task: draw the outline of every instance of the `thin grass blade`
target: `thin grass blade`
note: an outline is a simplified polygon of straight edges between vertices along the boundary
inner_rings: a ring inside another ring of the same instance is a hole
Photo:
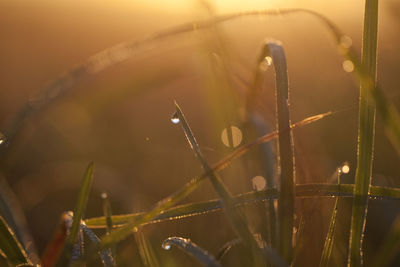
[[[368,196],[371,183],[375,128],[375,104],[371,96],[376,84],[377,46],[378,41],[377,37],[378,27],[378,0],[366,0],[365,4],[364,25],[362,52],[362,66],[370,78],[369,80],[361,80],[360,93],[359,120],[357,162],[357,167],[355,179],[355,187],[352,214],[350,234],[348,262],[348,266],[359,266],[363,264],[362,253],[362,245],[368,205]]]
[[[216,256],[216,259],[219,261],[221,261],[224,256],[229,252],[231,248],[241,243],[241,239],[237,238],[236,238],[224,244],[219,250]]]
[[[77,202],[73,214],[73,219],[71,228],[64,245],[63,251],[57,264],[57,266],[63,266],[67,265],[70,259],[72,249],[77,240],[81,222],[82,218],[84,215],[90,191],[93,178],[94,163],[92,161],[88,166],[85,173],[81,183],[80,192],[79,191]]]
[[[209,173],[208,177],[211,182],[221,201],[224,210],[226,215],[238,237],[240,237],[246,246],[251,249],[251,252],[254,253],[256,265],[266,264],[266,260],[262,254],[260,249],[257,244],[257,243],[249,229],[247,224],[242,216],[238,212],[235,208],[231,194],[218,176],[214,173],[202,154],[196,139],[189,125],[188,124],[182,111],[178,104],[175,101],[176,110],[176,114],[180,121],[186,137],[190,145],[196,156],[199,160],[205,172]]]
[[[279,239],[279,249],[280,253],[285,260],[290,263],[293,257],[293,248],[292,244],[293,234],[293,224],[295,193],[295,180],[294,163],[293,142],[290,127],[289,95],[288,80],[286,57],[283,47],[280,43],[273,41],[268,41],[264,47],[265,55],[271,57],[275,71],[275,79],[277,115],[277,126],[279,134],[278,140],[279,148],[280,182],[280,192],[278,208],[278,215],[279,223],[278,227]]]
[[[337,197],[335,200],[335,202],[332,213],[328,230],[325,240],[323,251],[321,257],[320,263],[319,267],[324,267],[328,266],[333,248],[334,239],[334,235],[336,226],[336,222],[338,209],[339,198]],[[340,187],[340,178],[342,171],[343,167],[346,163],[343,164],[343,165],[336,169],[338,184]]]
[[[103,192],[101,195],[102,201],[103,199],[103,213],[106,219],[107,228],[106,229],[106,233],[109,234],[111,233],[113,226],[112,217],[112,213],[111,204],[107,193]],[[114,260],[115,265],[116,263],[116,246],[114,245],[110,247],[111,253],[111,255]]]
[[[134,234],[136,242],[138,246],[139,252],[144,266],[149,267],[156,267],[160,266],[159,262],[153,249],[150,243],[141,230],[142,229],[138,229]]]
[[[27,254],[11,229],[7,224],[4,219],[0,215],[0,248],[6,257],[8,262],[12,265],[27,264],[32,265],[32,264],[27,255]]]
[[[222,208],[220,201],[216,199],[214,200],[204,201],[181,205],[164,210],[164,212],[153,219],[142,224],[141,225],[166,221],[182,219],[192,216],[202,215],[211,212],[219,210]],[[335,197],[353,197],[354,185],[352,184],[341,184],[340,186],[333,184],[316,184],[304,184],[296,185],[296,198],[302,198]],[[274,188],[254,192],[250,192],[238,195],[233,198],[235,205],[243,205],[255,202],[264,201],[270,199],[278,199],[278,191]],[[371,186],[369,198],[375,199],[400,200],[400,188],[393,188],[377,186]],[[122,215],[116,215],[112,216],[114,223],[114,227],[121,227],[141,218],[146,213],[143,212],[139,213]],[[87,226],[95,229],[106,228],[106,217],[97,217],[84,220]]]
[[[216,260],[214,256],[209,253],[205,250],[201,248],[190,240],[191,239],[187,239],[180,237],[170,237],[162,243],[162,247],[168,251],[171,247],[173,245],[179,248],[185,252],[186,253],[194,257],[195,258],[205,266],[210,267],[221,267],[220,263]]]

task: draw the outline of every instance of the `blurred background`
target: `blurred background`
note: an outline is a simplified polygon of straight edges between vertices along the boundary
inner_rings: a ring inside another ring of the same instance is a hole
[[[58,223],[62,212],[73,209],[81,179],[88,162],[95,161],[95,176],[86,217],[102,216],[100,193],[105,192],[109,194],[115,215],[149,210],[156,202],[174,192],[193,177],[202,173],[201,166],[190,150],[180,126],[170,122],[175,100],[180,104],[209,162],[214,163],[233,150],[221,140],[222,131],[230,125],[240,128],[246,92],[252,83],[256,61],[262,43],[266,38],[280,40],[286,51],[290,86],[291,120],[295,122],[312,115],[337,110],[335,115],[316,123],[294,131],[297,175],[297,183],[326,182],[343,162],[349,161],[351,171],[342,177],[344,182],[351,183],[355,168],[357,136],[358,85],[351,74],[342,69],[343,62],[329,33],[319,21],[309,15],[300,13],[291,15],[248,17],[223,23],[211,30],[199,30],[149,43],[128,59],[92,74],[86,73],[82,79],[73,80],[73,86],[36,111],[29,111],[18,132],[3,151],[0,160],[1,172],[18,198],[39,253],[43,251]],[[49,1],[1,0],[0,5],[0,127],[6,138],[10,127],[30,100],[59,76],[96,54],[119,43],[143,39],[153,33],[186,22],[235,11],[297,7],[312,9],[334,21],[344,33],[351,37],[355,50],[360,52],[363,19],[364,1],[270,0],[239,1],[217,0],[206,5],[201,1],[151,1],[123,0]],[[234,236],[222,212],[145,226],[144,231],[164,265],[198,264],[180,251],[161,251],[161,241],[170,236],[186,236],[213,254]],[[399,105],[398,76],[400,37],[400,4],[395,0],[380,2],[378,61],[378,80],[386,94]],[[319,258],[333,203],[332,199],[307,199],[298,201],[299,214],[305,221],[306,244],[298,256],[300,264],[312,266],[319,262]],[[385,136],[378,117],[375,146],[373,185],[399,186],[398,157]],[[398,201],[376,201],[371,201],[367,222],[366,257],[372,256],[399,211]],[[235,195],[252,190],[252,178],[262,174],[258,167],[249,168],[246,159],[235,162],[220,174]],[[256,100],[255,108],[272,131],[275,126],[274,73],[270,69],[266,74],[262,92]],[[339,207],[341,213],[338,231],[343,233],[334,246],[335,264],[344,264],[347,247],[350,201],[343,200]],[[133,241],[121,245],[120,265],[140,264],[139,254]],[[204,182],[186,202],[210,199],[217,197],[209,184]],[[244,134],[233,146],[253,140]],[[233,256],[225,260],[233,265]]]

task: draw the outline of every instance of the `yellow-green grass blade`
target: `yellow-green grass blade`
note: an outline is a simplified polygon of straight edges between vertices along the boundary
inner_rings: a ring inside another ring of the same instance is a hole
[[[279,133],[278,142],[279,151],[280,179],[280,191],[278,205],[278,221],[279,251],[283,258],[289,263],[292,261],[293,253],[292,238],[293,240],[293,224],[295,193],[295,187],[293,143],[290,125],[289,95],[288,80],[286,57],[283,47],[279,42],[266,42],[264,48],[266,56],[271,56],[275,71],[276,112],[278,133]]]
[[[383,243],[380,247],[371,265],[371,266],[376,267],[392,266],[392,262],[400,250],[400,217],[398,217],[394,222],[390,231],[387,235]]]
[[[377,50],[378,14],[378,0],[366,0],[365,4],[363,42],[362,49],[362,67],[370,79],[366,80],[361,80],[360,92],[359,113],[358,143],[357,160],[357,167],[355,179],[355,186],[350,233],[348,263],[349,266],[360,266],[363,264],[362,251],[363,238],[367,212],[368,204],[368,197],[372,176],[372,168],[374,144],[375,126],[375,104],[373,100],[370,96],[375,87],[376,81]]]
[[[177,118],[179,119],[187,139],[196,156],[199,160],[205,172],[209,172],[209,179],[219,197],[226,215],[231,224],[233,229],[242,240],[246,246],[251,249],[255,257],[255,264],[261,266],[266,264],[266,260],[251,232],[245,220],[244,219],[235,208],[231,194],[218,176],[214,173],[202,154],[196,139],[181,109],[177,103],[175,102]]]
[[[339,198],[336,198],[335,201],[334,207],[332,213],[328,230],[325,240],[323,251],[321,257],[320,263],[319,267],[324,267],[328,266],[332,251],[333,247],[334,237],[334,231],[335,233],[337,215]]]
[[[158,260],[152,247],[150,243],[146,237],[143,233],[143,231],[139,228],[134,233],[135,239],[138,246],[140,256],[145,267],[159,267],[160,265]]]
[[[221,265],[215,258],[215,257],[197,245],[189,239],[184,238],[180,237],[169,237],[163,242],[162,247],[167,250],[170,250],[171,246],[173,245],[179,248],[186,253],[194,257],[195,258],[205,266],[210,267],[221,267]]]
[[[112,217],[112,210],[110,201],[107,193],[105,192],[104,191],[101,195],[103,207],[103,213],[106,219],[107,228],[106,229],[106,234],[110,234],[112,230],[113,226]],[[114,264],[116,264],[116,254],[117,256],[116,250],[116,246],[114,245],[110,247],[111,252],[111,256],[114,260]]]
[[[142,224],[141,225],[166,221],[182,219],[192,216],[202,215],[214,211],[220,210],[222,206],[218,199],[212,200],[180,205],[167,209],[162,213],[153,219]],[[330,197],[353,197],[354,185],[352,184],[341,184],[340,186],[336,184],[323,184],[314,183],[310,184],[302,184],[296,185],[296,198],[303,198]],[[244,205],[254,202],[263,201],[271,199],[277,199],[278,195],[278,191],[274,188],[269,188],[264,190],[236,195],[233,199],[235,205]],[[385,199],[400,200],[400,188],[395,188],[376,186],[371,186],[369,198],[374,199]],[[146,213],[141,212],[139,213],[120,215],[113,215],[112,218],[114,227],[120,227],[138,219]],[[91,228],[106,228],[106,219],[103,215],[103,217],[90,218],[85,220],[86,225]]]
[[[63,251],[57,264],[57,266],[66,266],[70,260],[72,248],[76,241],[77,240],[81,222],[85,212],[93,178],[94,164],[92,161],[88,166],[85,172],[84,176],[82,180],[78,197],[75,208],[74,208],[72,225],[68,236],[65,241]]]
[[[25,251],[17,239],[14,233],[1,216],[0,217],[0,249],[6,257],[8,262],[12,266],[16,266],[22,264],[27,264],[33,266],[28,257]]]

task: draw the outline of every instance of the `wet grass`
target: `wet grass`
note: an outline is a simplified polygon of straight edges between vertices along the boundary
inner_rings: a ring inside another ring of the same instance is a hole
[[[362,55],[361,62],[357,57],[346,36],[327,18],[313,11],[302,9],[265,10],[234,13],[181,25],[155,34],[142,40],[120,44],[91,58],[85,63],[78,66],[49,85],[28,103],[4,132],[3,149],[7,149],[6,144],[12,142],[30,113],[40,109],[74,85],[82,77],[96,73],[136,54],[149,43],[193,31],[213,29],[219,23],[246,16],[267,16],[306,13],[318,19],[332,35],[341,55],[354,69],[353,74],[360,84],[359,131],[357,158],[357,167],[354,184],[342,184],[338,178],[338,184],[296,184],[295,156],[292,136],[296,129],[332,116],[336,112],[329,112],[310,117],[293,124],[290,119],[288,69],[283,45],[278,42],[267,41],[263,46],[254,73],[254,83],[247,94],[246,103],[247,120],[254,119],[254,102],[259,94],[260,78],[265,72],[258,67],[265,60],[271,60],[275,73],[276,107],[277,129],[236,148],[214,165],[208,163],[179,105],[175,103],[176,111],[172,118],[173,123],[179,123],[194,154],[199,161],[204,173],[190,180],[174,193],[158,202],[148,212],[120,215],[112,215],[110,203],[107,195],[103,194],[104,217],[84,218],[93,178],[93,163],[89,164],[83,178],[74,212],[71,216],[72,222],[63,224],[65,228],[57,247],[62,245],[59,257],[50,265],[64,266],[89,263],[99,255],[104,266],[113,266],[117,264],[117,245],[132,235],[136,238],[143,266],[162,266],[154,252],[151,243],[142,230],[145,225],[168,220],[178,220],[191,216],[201,216],[214,211],[222,211],[236,236],[233,240],[226,243],[215,256],[189,239],[178,237],[168,237],[161,246],[166,249],[176,246],[206,266],[222,266],[221,261],[233,247],[240,246],[249,266],[284,266],[295,265],[301,245],[302,230],[294,234],[295,199],[307,198],[336,197],[326,236],[322,255],[316,255],[320,260],[320,266],[329,266],[334,243],[339,200],[346,197],[353,199],[348,256],[348,266],[363,266],[362,248],[368,203],[369,198],[382,199],[400,199],[400,189],[376,186],[371,186],[371,182],[375,121],[375,109],[381,117],[389,138],[396,149],[400,153],[400,121],[398,113],[392,102],[383,93],[376,81],[378,0],[366,0],[365,11]],[[267,188],[234,196],[220,177],[218,173],[243,155],[250,153],[252,149],[277,139],[278,152],[274,160],[264,158],[266,172],[272,173],[268,168],[278,166],[279,187],[274,186],[272,179],[267,182]],[[37,260],[31,259],[18,237],[19,227],[8,212],[2,212],[0,219],[0,238],[1,260],[12,266],[32,266]],[[399,248],[399,222],[393,225],[392,234],[377,253],[374,263],[377,267],[381,263],[389,264]],[[219,199],[177,205],[207,179],[217,195]],[[267,201],[268,205],[259,210],[265,213],[262,221],[267,233],[260,237],[246,217],[246,207]],[[233,133],[228,126],[227,133],[229,147],[234,147]],[[100,238],[90,229],[105,228],[105,234]],[[10,203],[1,200],[1,211],[10,211]],[[85,244],[83,235],[87,235],[93,244]],[[342,168],[338,168],[339,179]],[[2,200],[7,199],[2,192]]]

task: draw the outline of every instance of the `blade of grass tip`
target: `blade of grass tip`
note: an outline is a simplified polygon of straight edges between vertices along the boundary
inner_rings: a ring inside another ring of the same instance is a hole
[[[160,266],[159,261],[157,258],[155,253],[150,243],[143,233],[143,232],[139,227],[134,233],[134,235],[136,242],[138,246],[140,256],[145,267],[156,267]]]
[[[324,267],[328,266],[333,248],[334,240],[334,235],[336,227],[337,214],[338,210],[339,197],[336,197],[332,213],[328,230],[325,240],[323,251],[321,257],[319,266]],[[337,172],[337,182],[340,187],[341,182],[340,179],[342,172],[343,167],[348,165],[345,162],[343,165],[338,168],[337,169],[336,174]]]
[[[169,237],[162,243],[162,247],[166,250],[170,250],[171,246],[173,245],[179,248],[185,252],[186,253],[194,257],[195,258],[205,266],[212,267],[221,267],[220,263],[216,260],[214,256],[209,253],[205,250],[201,248],[190,240],[191,239],[187,239],[180,237]]]
[[[32,265],[25,251],[17,239],[14,233],[1,216],[0,217],[0,249],[6,257],[8,262],[13,266],[21,264],[28,264]]]
[[[224,244],[223,247],[220,248],[217,254],[216,259],[219,261],[221,261],[224,256],[229,252],[231,248],[241,243],[241,239],[237,238],[236,238]]]
[[[267,253],[261,250],[243,217],[238,212],[235,208],[231,193],[229,191],[218,176],[214,173],[202,154],[192,131],[186,120],[182,111],[178,104],[175,102],[177,116],[181,123],[182,127],[190,145],[196,156],[200,161],[205,172],[207,172],[210,180],[221,201],[225,213],[233,228],[236,233],[251,250],[254,256],[255,264],[265,266],[266,264],[266,260],[268,260],[277,265],[281,265],[283,261],[279,260],[275,257],[267,259],[264,255],[275,255],[272,251],[272,249],[266,247]]]
[[[373,261],[371,266],[376,267],[393,266],[391,264],[394,259],[400,250],[400,217],[398,217],[394,222],[390,231],[387,235],[383,243],[380,247]]]
[[[113,231],[111,234],[103,237],[99,245],[91,248],[89,252],[85,255],[85,259],[89,260],[91,258],[95,255],[97,251],[103,249],[119,242],[129,236],[135,227],[139,226],[152,220],[164,211],[180,201],[190,194],[199,184],[202,181],[210,174],[207,172],[198,177],[193,179],[184,185],[181,189],[169,196],[158,202],[152,210],[133,219],[129,223],[122,227]],[[238,158],[249,150],[253,146],[274,140],[279,134],[275,131],[275,132],[262,136],[255,141],[239,148],[219,162],[213,166],[212,172],[224,169],[234,159]],[[311,116],[296,123],[291,126],[292,129],[313,123],[333,114],[332,112],[327,112],[327,113]]]
[[[362,245],[365,226],[368,203],[369,188],[371,184],[375,126],[375,105],[370,96],[371,92],[369,85],[366,85],[365,81],[361,81],[360,91],[359,124],[358,137],[357,166],[355,180],[355,186],[350,233],[348,263],[349,266],[359,266],[363,264],[362,255]],[[365,4],[364,25],[362,52],[362,64],[369,76],[374,78],[372,87],[374,87],[376,79],[377,52],[378,12],[378,0],[366,0]]]
[[[290,129],[289,93],[288,84],[287,66],[285,53],[282,45],[275,41],[267,41],[264,47],[266,56],[271,56],[275,71],[275,79],[277,115],[277,126],[279,134],[278,141],[280,173],[280,194],[278,204],[278,216],[279,222],[278,226],[279,232],[279,250],[283,258],[289,263],[292,261],[293,253],[292,238],[293,240],[293,224],[295,193],[295,181],[294,159],[292,135]]]
[[[73,219],[71,228],[66,240],[64,246],[62,253],[58,261],[57,266],[65,266],[69,263],[73,247],[77,239],[80,228],[81,220],[84,215],[90,191],[93,178],[94,163],[92,161],[88,166],[85,173],[80,186],[80,191],[78,195],[78,199],[73,213]]]
[[[105,192],[104,191],[101,195],[102,200],[103,204],[103,214],[105,215],[107,226],[106,230],[106,234],[110,234],[112,230],[113,226],[112,217],[112,213],[111,204],[107,193]],[[111,249],[111,255],[114,260],[114,261],[116,265],[116,246],[114,245],[112,245],[110,249]]]

